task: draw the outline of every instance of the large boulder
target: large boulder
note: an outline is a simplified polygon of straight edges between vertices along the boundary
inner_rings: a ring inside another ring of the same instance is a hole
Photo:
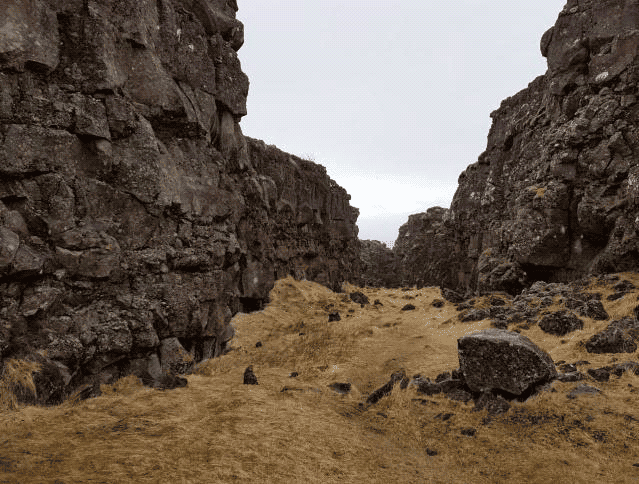
[[[517,333],[499,329],[487,329],[463,337],[458,340],[458,352],[460,367],[467,385],[472,391],[483,392],[494,390],[504,391],[510,394],[520,395],[535,386],[553,379],[558,375],[551,357],[538,347],[528,338]]]

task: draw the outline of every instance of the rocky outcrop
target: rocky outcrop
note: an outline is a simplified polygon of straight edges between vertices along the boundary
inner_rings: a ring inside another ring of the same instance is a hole
[[[567,281],[589,274],[635,270],[639,268],[638,206],[639,168],[635,162],[639,148],[639,104],[636,99],[639,76],[639,4],[630,0],[614,0],[603,2],[569,0],[554,26],[541,39],[541,52],[548,60],[548,71],[515,96],[505,100],[494,114],[486,151],[460,175],[458,188],[448,214],[444,215],[438,227],[432,222],[404,243],[400,234],[397,245],[418,246],[407,256],[413,272],[421,273],[424,280],[472,291],[504,290],[514,293],[538,280],[557,282]],[[444,250],[438,249],[443,240]]]
[[[383,243],[375,240],[361,240],[359,256],[360,258],[360,275],[358,282],[361,286],[374,287],[396,288],[401,286],[401,278],[395,253]]]
[[[436,285],[453,286],[451,278],[449,263],[450,253],[450,241],[447,227],[445,223],[449,216],[449,210],[441,207],[433,207],[422,213],[411,215],[407,223],[400,227],[398,237],[393,247],[397,270],[401,279],[401,285],[408,287],[415,285],[421,287]]]
[[[348,194],[326,175],[324,168],[284,153],[255,139],[245,138],[238,122],[246,113],[248,80],[235,53],[243,44],[243,26],[236,18],[236,0],[95,1],[13,0],[0,4],[0,362],[16,357],[37,360],[47,372],[45,380],[58,382],[54,393],[40,384],[37,402],[52,403],[78,388],[94,388],[130,372],[150,381],[162,381],[162,375],[187,371],[198,361],[222,354],[234,331],[229,323],[234,313],[262,308],[276,278],[291,274],[338,288],[345,278],[358,271],[356,209],[350,207]]]

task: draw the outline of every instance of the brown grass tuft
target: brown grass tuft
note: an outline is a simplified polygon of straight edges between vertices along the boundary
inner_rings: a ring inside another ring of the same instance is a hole
[[[18,404],[15,392],[20,387],[31,392],[36,395],[36,388],[33,379],[33,373],[40,371],[40,365],[35,362],[26,361],[22,360],[10,359],[6,363],[0,375],[0,409],[17,410]]]

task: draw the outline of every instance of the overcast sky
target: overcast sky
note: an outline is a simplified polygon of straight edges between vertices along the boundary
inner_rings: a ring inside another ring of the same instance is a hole
[[[244,134],[262,140],[292,154],[310,158],[326,167],[330,177],[352,194],[351,205],[360,209],[359,238],[380,240],[391,246],[409,215],[434,206],[450,207],[459,174],[485,150],[491,112],[499,107],[501,101],[526,87],[533,79],[547,70],[539,46],[542,34],[554,24],[566,0],[455,1],[413,0],[240,0],[238,17],[245,25],[245,43],[238,55],[250,80],[247,115],[241,123]]]

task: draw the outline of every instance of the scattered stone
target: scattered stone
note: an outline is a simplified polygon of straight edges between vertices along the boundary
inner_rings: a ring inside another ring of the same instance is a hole
[[[600,394],[601,390],[586,384],[581,384],[570,391],[566,398],[574,399],[581,395],[585,395],[590,396]]]
[[[381,398],[391,393],[392,390],[396,383],[403,381],[406,377],[405,371],[399,371],[392,374],[390,379],[387,383],[370,394],[367,399],[366,403],[370,405],[377,403]]]
[[[443,300],[439,299],[434,299],[431,304],[433,307],[438,308],[442,308],[445,304]]]
[[[617,373],[618,377],[626,371],[632,372],[636,375],[639,376],[639,363],[633,361],[629,361],[627,362],[626,362],[615,365],[615,368],[616,372],[620,372],[621,374]]]
[[[493,416],[505,413],[510,409],[511,405],[502,395],[495,394],[491,391],[482,392],[481,396],[475,401],[475,406],[472,411],[479,411],[483,409],[487,409],[490,416]]]
[[[352,301],[356,303],[361,305],[363,307],[368,304],[369,304],[369,300],[367,296],[360,292],[354,292],[349,294],[349,296]]]
[[[474,437],[476,433],[476,429],[472,428],[462,428],[460,431],[461,434],[466,436],[473,437]]]
[[[442,297],[446,300],[454,304],[457,304],[463,302],[465,298],[460,294],[453,290],[446,288],[442,288],[441,291]]]
[[[605,310],[601,301],[597,300],[589,300],[582,305],[577,308],[577,312],[582,316],[588,317],[595,320],[605,320],[609,319],[609,315]]]
[[[634,353],[637,349],[637,342],[639,339],[639,322],[635,319],[627,317],[613,322],[603,331],[592,336],[586,343],[586,350],[590,353]]]
[[[333,383],[329,385],[329,388],[340,394],[348,394],[351,390],[351,383]]]
[[[584,380],[586,378],[584,374],[578,371],[571,371],[573,372],[568,372],[560,374],[557,378],[558,381],[563,382],[572,382]]]
[[[592,378],[599,382],[608,382],[610,377],[610,373],[611,367],[603,367],[596,369],[588,369],[587,372]]]
[[[546,315],[540,320],[539,325],[544,332],[558,336],[563,336],[573,331],[583,329],[584,322],[573,313],[565,310],[561,310]]]
[[[431,456],[435,456],[439,453],[437,451],[433,450],[427,448],[426,451],[427,455],[433,457]],[[639,467],[639,464],[636,464],[637,467]]]
[[[248,385],[257,385],[258,381],[256,376],[253,371],[253,367],[252,366],[248,366],[245,370],[243,377],[243,384]]]
[[[450,418],[455,415],[452,413],[440,413],[433,418],[437,419],[441,419],[442,421],[446,421],[450,419]]]
[[[559,368],[559,369],[564,372],[572,372],[577,371],[576,365],[574,364],[561,364],[558,362],[555,364],[560,365]]]
[[[442,393],[442,389],[440,383],[432,382],[429,378],[415,378],[411,383],[417,387],[417,392],[427,395],[433,395],[437,394]]]
[[[300,375],[299,374],[297,371],[293,371],[295,372],[291,372],[289,376],[290,378],[294,378]]]
[[[334,311],[334,312],[329,313],[329,322],[340,321],[341,319],[341,317],[338,311]]]
[[[487,318],[491,315],[487,309],[471,309],[465,313],[460,315],[460,322],[473,322],[482,320]]]

